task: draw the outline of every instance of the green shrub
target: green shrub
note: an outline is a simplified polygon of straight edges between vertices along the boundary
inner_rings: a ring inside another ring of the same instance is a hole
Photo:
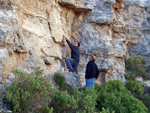
[[[116,113],[114,111],[110,111],[107,107],[107,109],[102,108],[102,111],[99,113]]]
[[[74,87],[72,87],[64,81],[66,80],[65,78],[62,74],[58,73],[55,73],[54,75],[54,79],[56,83],[59,87],[59,90],[64,91],[68,90],[66,91],[70,94],[72,94],[73,88]]]
[[[7,91],[6,95],[4,95],[5,98],[10,101],[13,105],[13,111],[15,112],[28,113],[30,112],[35,113],[41,112],[42,113],[53,113],[51,112],[58,113],[94,113],[98,112],[105,113],[146,113],[148,112],[146,105],[149,109],[149,104],[150,96],[148,95],[144,96],[142,95],[144,88],[142,85],[137,82],[129,81],[127,81],[126,86],[128,88],[125,88],[122,82],[118,80],[110,81],[109,82],[102,85],[95,84],[95,89],[89,88],[85,88],[80,91],[79,91],[77,87],[72,87],[65,83],[65,79],[62,74],[56,73],[55,74],[54,78],[59,88],[57,89],[53,89],[51,88],[50,79],[49,77],[43,77],[41,76],[43,71],[38,68],[36,72],[29,74],[22,72],[19,70],[14,71],[15,76],[16,74],[16,79],[13,83],[12,86],[8,87],[5,84],[5,87]],[[140,95],[140,96],[137,100],[128,90],[132,91],[138,95]],[[138,60],[135,62],[139,62]]]
[[[147,106],[149,113],[150,113],[150,94],[147,94],[141,97],[143,98],[141,99],[142,101],[145,105],[146,106]]]
[[[36,72],[29,74],[23,72],[19,70],[16,70],[12,72],[16,75],[16,79],[12,84],[11,86],[7,87],[7,85],[5,85],[5,88],[7,92],[6,95],[3,95],[7,100],[13,104],[13,111],[16,112],[26,113],[29,112],[36,112],[41,109],[41,108],[49,103],[51,98],[50,94],[51,90],[50,78],[48,77],[43,77],[41,76],[43,71],[42,69],[41,71],[39,67]]]
[[[128,80],[135,80],[136,76],[134,73],[127,73],[129,74],[125,74],[125,79]]]
[[[127,81],[126,84],[126,88],[131,91],[138,95],[142,95],[144,92],[144,86],[140,83],[137,81]]]
[[[47,104],[45,107],[44,105],[41,109],[41,113],[53,113],[53,108],[50,109]]]
[[[74,89],[73,87],[73,91],[72,94],[70,94],[66,91],[62,91],[56,90],[58,89],[53,90],[53,99],[51,105],[54,109],[54,112],[78,112],[82,113],[80,112],[90,113],[94,112],[96,103],[97,96],[94,90],[95,89],[86,89],[81,91],[81,92],[75,87]]]
[[[69,85],[66,83],[65,82],[64,86],[59,88],[59,90],[63,91],[67,91],[70,95],[71,93],[72,95],[73,87]]]
[[[137,99],[142,101],[145,106],[147,106],[149,113],[150,113],[150,94],[143,95],[144,91],[144,87],[145,89],[144,85],[143,85],[137,81],[127,81],[126,84],[126,88],[132,92],[133,92],[133,94]]]
[[[109,82],[102,85],[101,86],[97,85],[95,86],[95,90],[97,90],[98,94],[100,93],[107,92],[112,93],[119,92],[126,93],[130,95],[131,94],[128,90],[124,88],[124,86],[122,82],[118,80],[113,80],[109,81]]]
[[[65,79],[66,80],[64,76],[63,75],[59,73],[55,73],[54,75],[54,79],[56,83],[59,87],[63,87],[65,83]]]
[[[146,66],[145,68],[146,61],[144,57],[140,56],[136,57],[132,57],[126,60],[126,65],[125,66],[128,71],[128,74],[125,75],[125,78],[128,80],[135,80],[136,77],[142,77],[143,79],[147,79],[148,77],[148,75],[146,71]]]
[[[108,108],[110,111],[111,112],[115,111],[115,113],[134,113],[132,112],[141,113],[147,113],[147,109],[143,103],[137,99],[125,88],[124,87],[121,81],[115,80],[114,81],[110,81],[107,83],[100,86],[96,85],[95,84],[95,89],[97,92],[98,97],[97,100],[97,105],[99,110],[101,110],[103,108]]]
[[[140,56],[136,57],[132,57],[126,60],[126,68],[127,70],[131,69],[135,69],[136,66],[140,65],[144,66],[142,65],[145,65],[146,61],[144,57]]]
[[[147,113],[148,111],[144,104],[140,101],[134,97],[127,94],[119,93],[121,92],[117,93],[111,93],[105,92],[100,94],[99,95],[99,96],[97,100],[99,104],[98,103],[98,108],[100,109],[105,108],[109,108],[111,112],[113,109],[115,112],[116,113]]]
[[[134,70],[134,74],[135,72],[136,76],[139,76],[143,78],[144,79],[148,78],[147,77],[147,75],[146,70],[144,66],[140,66],[138,67],[137,65],[136,70]]]
[[[59,90],[53,90],[53,99],[51,105],[54,109],[54,112],[85,112],[89,113],[94,112],[95,108],[97,95],[95,91],[93,90],[95,89],[88,89],[86,88],[80,92],[79,90],[78,92],[78,88],[75,87],[73,88],[67,84],[66,85],[64,76],[58,73],[55,73],[54,78],[54,79],[59,87]]]
[[[79,102],[79,105],[82,110],[82,111],[86,111],[86,113],[93,113],[95,110],[95,106],[97,103],[96,104],[97,95],[95,91],[93,90],[95,89],[90,89],[86,88],[85,90],[82,90],[80,95],[81,95]]]
[[[140,57],[137,57],[135,61],[137,65],[138,64],[146,64],[146,61],[144,57],[142,56],[138,56]]]
[[[127,58],[126,65],[125,66],[128,71],[134,64],[134,62],[133,58],[129,58],[128,60]]]
[[[52,95],[53,99],[51,105],[54,109],[54,111],[59,113],[64,112],[68,112],[71,111],[69,112],[76,110],[78,107],[77,99],[76,101],[75,98],[73,96],[69,95],[67,91],[60,91],[56,89],[54,90],[53,91]]]

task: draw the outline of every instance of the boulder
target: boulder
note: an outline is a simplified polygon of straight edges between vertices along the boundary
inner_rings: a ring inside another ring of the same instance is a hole
[[[66,79],[66,81],[65,82],[69,85],[73,87],[75,86],[79,88],[81,88],[80,82],[79,79],[79,75],[78,75],[75,73],[70,72],[66,71],[58,71],[58,73],[62,74]]]

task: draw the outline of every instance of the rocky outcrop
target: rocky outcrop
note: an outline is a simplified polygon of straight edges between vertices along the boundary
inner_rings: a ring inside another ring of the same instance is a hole
[[[0,58],[1,62],[0,67],[1,67],[0,71],[0,79],[2,83],[7,82],[7,79],[12,69],[18,68],[27,72],[33,71],[35,67],[39,66],[44,69],[46,74],[51,74],[55,72],[60,69],[61,69],[61,62],[65,56],[66,52],[67,52],[64,46],[61,45],[62,39],[62,35],[66,34],[69,38],[71,35],[71,25],[73,21],[74,13],[73,11],[66,8],[61,7],[59,4],[48,0],[46,1],[38,1],[34,0],[30,2],[26,0],[9,1],[5,0],[7,1],[1,1],[0,4],[0,9],[1,7],[0,14],[1,26],[0,30],[1,43]],[[58,6],[60,8],[55,8]]]
[[[96,5],[96,0],[91,0],[93,1],[89,0],[59,0],[59,2],[61,5],[71,9],[75,11],[76,12],[84,12],[91,11]]]
[[[127,48],[123,41],[120,38],[117,42],[113,36],[114,34],[113,28],[118,19],[118,15],[116,15],[116,11],[114,9],[113,5],[117,4],[117,2],[113,0],[105,1],[101,2],[103,1],[97,1],[96,4],[99,4],[90,12],[86,14],[81,14],[76,18],[75,18],[73,26],[73,38],[78,37],[80,38],[81,46],[81,54],[80,71],[85,71],[85,67],[88,60],[88,56],[95,53],[97,54],[97,63],[100,70],[100,75],[99,79],[102,83],[106,82],[111,79],[118,79],[124,81],[125,81],[123,74],[124,72],[124,65],[125,67],[124,61],[125,55],[126,57]],[[84,78],[84,74],[83,73],[82,78]],[[80,24],[77,23],[81,22],[80,23]]]
[[[104,1],[96,0],[34,0],[30,1],[26,0],[0,0],[0,84],[9,83],[13,80],[14,76],[11,72],[12,70],[17,68],[23,70],[28,73],[34,71],[36,67],[40,67],[44,70],[45,74],[49,76],[55,74],[53,73],[63,69],[66,70],[64,62],[64,59],[70,57],[70,51],[66,43],[63,39],[64,34],[69,40],[73,42],[77,40],[81,42],[80,53],[81,55],[79,67],[79,79],[82,87],[85,83],[84,74],[86,65],[88,61],[88,57],[92,54],[97,53],[97,60],[96,62],[98,66],[100,71],[100,75],[98,81],[100,84],[106,82],[111,79],[115,79],[125,81],[124,75],[125,71],[125,59],[133,55],[141,55],[147,58],[149,64],[149,35],[149,26],[150,20],[149,16],[150,2],[149,0],[102,0]]]
[[[149,17],[150,10],[149,12],[150,6],[150,1],[146,0],[147,1],[134,2],[130,2],[128,3],[133,4],[134,7],[129,7],[132,11],[133,14],[134,12],[134,17],[133,19],[129,19],[132,23],[132,27],[136,25],[139,28],[133,33],[133,37],[134,39],[133,44],[135,44],[135,45],[130,47],[129,49],[129,53],[132,55],[139,55],[144,56],[147,60],[148,65],[150,63],[149,59],[150,55],[149,52],[150,54],[149,46],[150,48],[149,43],[150,29],[149,24],[150,26],[149,21],[149,19],[150,15]]]
[[[140,82],[142,84],[146,86],[150,87],[150,80],[143,80],[143,78],[141,77],[136,77],[136,80]]]
[[[61,70],[62,71],[58,71],[58,73],[60,73],[63,77],[64,75],[65,81],[65,83],[72,87],[76,87],[81,88],[81,85],[79,80],[79,76],[75,73],[70,72]],[[52,84],[56,85],[52,87],[56,87],[57,86],[55,82],[54,81],[54,76],[53,74],[52,80]]]

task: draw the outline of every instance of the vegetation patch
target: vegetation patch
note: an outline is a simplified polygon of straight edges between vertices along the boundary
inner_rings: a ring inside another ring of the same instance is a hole
[[[3,97],[7,99],[10,103],[12,103],[13,112],[16,113],[148,113],[149,105],[150,95],[143,95],[144,89],[144,85],[143,87],[140,83],[131,81],[127,81],[126,87],[124,86],[122,82],[117,80],[111,81],[102,85],[101,86],[97,84],[95,85],[95,89],[91,88],[84,88],[79,90],[77,87],[72,87],[65,83],[65,80],[61,74],[57,73],[55,73],[54,78],[55,81],[59,87],[57,90],[57,88],[53,88],[51,87],[50,78],[48,77],[42,76],[43,69],[42,71],[39,67],[36,72],[29,74],[23,72],[19,70],[15,70],[14,73],[16,75],[16,79],[11,86],[6,86],[5,84],[5,87],[7,91],[5,95]],[[132,92],[134,92],[135,96]]]
[[[127,89],[127,88],[124,87],[121,81],[116,80],[114,81],[109,81],[109,82],[105,84],[100,86],[98,84],[96,87],[98,97],[97,100],[97,106],[99,110],[103,108],[109,109],[111,113],[112,112],[115,111],[115,113],[134,113],[132,112],[141,113],[147,113],[148,111],[145,105],[139,100],[132,95]]]
[[[3,95],[3,98],[6,98],[11,104],[12,102],[13,108],[13,112],[18,112],[25,113],[32,112],[36,112],[40,111],[42,107],[48,105],[51,101],[51,88],[50,77],[46,77],[40,76],[43,74],[43,70],[42,70],[39,68],[36,69],[38,70],[33,73],[29,74],[28,74],[19,70],[16,70],[12,72],[16,75],[16,80],[11,84],[13,85],[9,86],[5,85],[5,88],[7,92],[6,95]]]
[[[54,79],[56,83],[59,87],[63,87],[65,83],[65,79],[66,80],[64,76],[63,75],[59,73],[55,73],[54,75]]]
[[[127,72],[127,74],[125,74],[125,78],[128,80],[135,80],[136,77],[141,77],[145,80],[150,79],[150,77],[148,73],[146,66],[145,68],[146,61],[144,57],[140,56],[136,57],[132,57],[126,60],[126,65],[125,65]]]
[[[139,96],[143,95],[144,91],[144,86],[140,83],[137,81],[127,81],[126,84],[126,88],[132,92],[137,95],[141,95]]]

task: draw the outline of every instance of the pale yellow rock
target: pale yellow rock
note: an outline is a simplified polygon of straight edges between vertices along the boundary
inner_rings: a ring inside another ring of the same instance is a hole
[[[62,49],[60,45],[56,44],[54,45],[50,48],[43,48],[41,49],[44,54],[48,56],[55,57],[61,59],[62,59]]]
[[[18,7],[19,5],[19,11],[21,9],[22,10],[23,8],[24,12],[24,13],[32,15],[41,17],[46,18],[48,17],[48,13],[46,12],[49,12],[51,8],[51,5],[54,4],[54,0],[15,0],[15,3]]]
[[[49,17],[49,21],[52,35],[51,33],[51,35],[55,40],[57,42],[61,42],[63,38],[64,33],[65,33],[62,28],[63,25],[62,24],[60,12],[57,8],[53,8],[50,13]]]
[[[54,74],[55,72],[59,72],[58,71],[63,69],[62,65],[61,67],[61,62],[59,60],[55,61],[55,62],[49,69],[49,73]]]
[[[44,48],[49,48],[54,47],[52,46],[56,43],[54,43],[52,37],[48,36],[42,37],[40,38],[36,35],[28,33],[30,32],[25,32],[23,33],[24,37],[24,41],[27,42],[25,44],[28,50],[34,49],[33,54],[36,54],[37,58],[41,58],[45,57],[45,55],[41,50]]]
[[[48,23],[45,19],[32,16],[28,15],[25,15],[23,19],[22,26],[21,26],[23,30],[25,30],[37,35],[38,36],[40,37],[49,35],[50,33],[50,32],[49,28]]]
[[[49,64],[52,65],[55,63],[55,58],[53,57],[46,57],[44,60],[45,63],[49,65]]]
[[[6,59],[1,73],[2,73],[3,80],[5,80],[12,71],[13,70],[15,70],[17,66],[22,65],[27,58],[29,57],[27,53],[17,54],[18,53],[14,53],[10,56],[6,58],[8,59]]]

